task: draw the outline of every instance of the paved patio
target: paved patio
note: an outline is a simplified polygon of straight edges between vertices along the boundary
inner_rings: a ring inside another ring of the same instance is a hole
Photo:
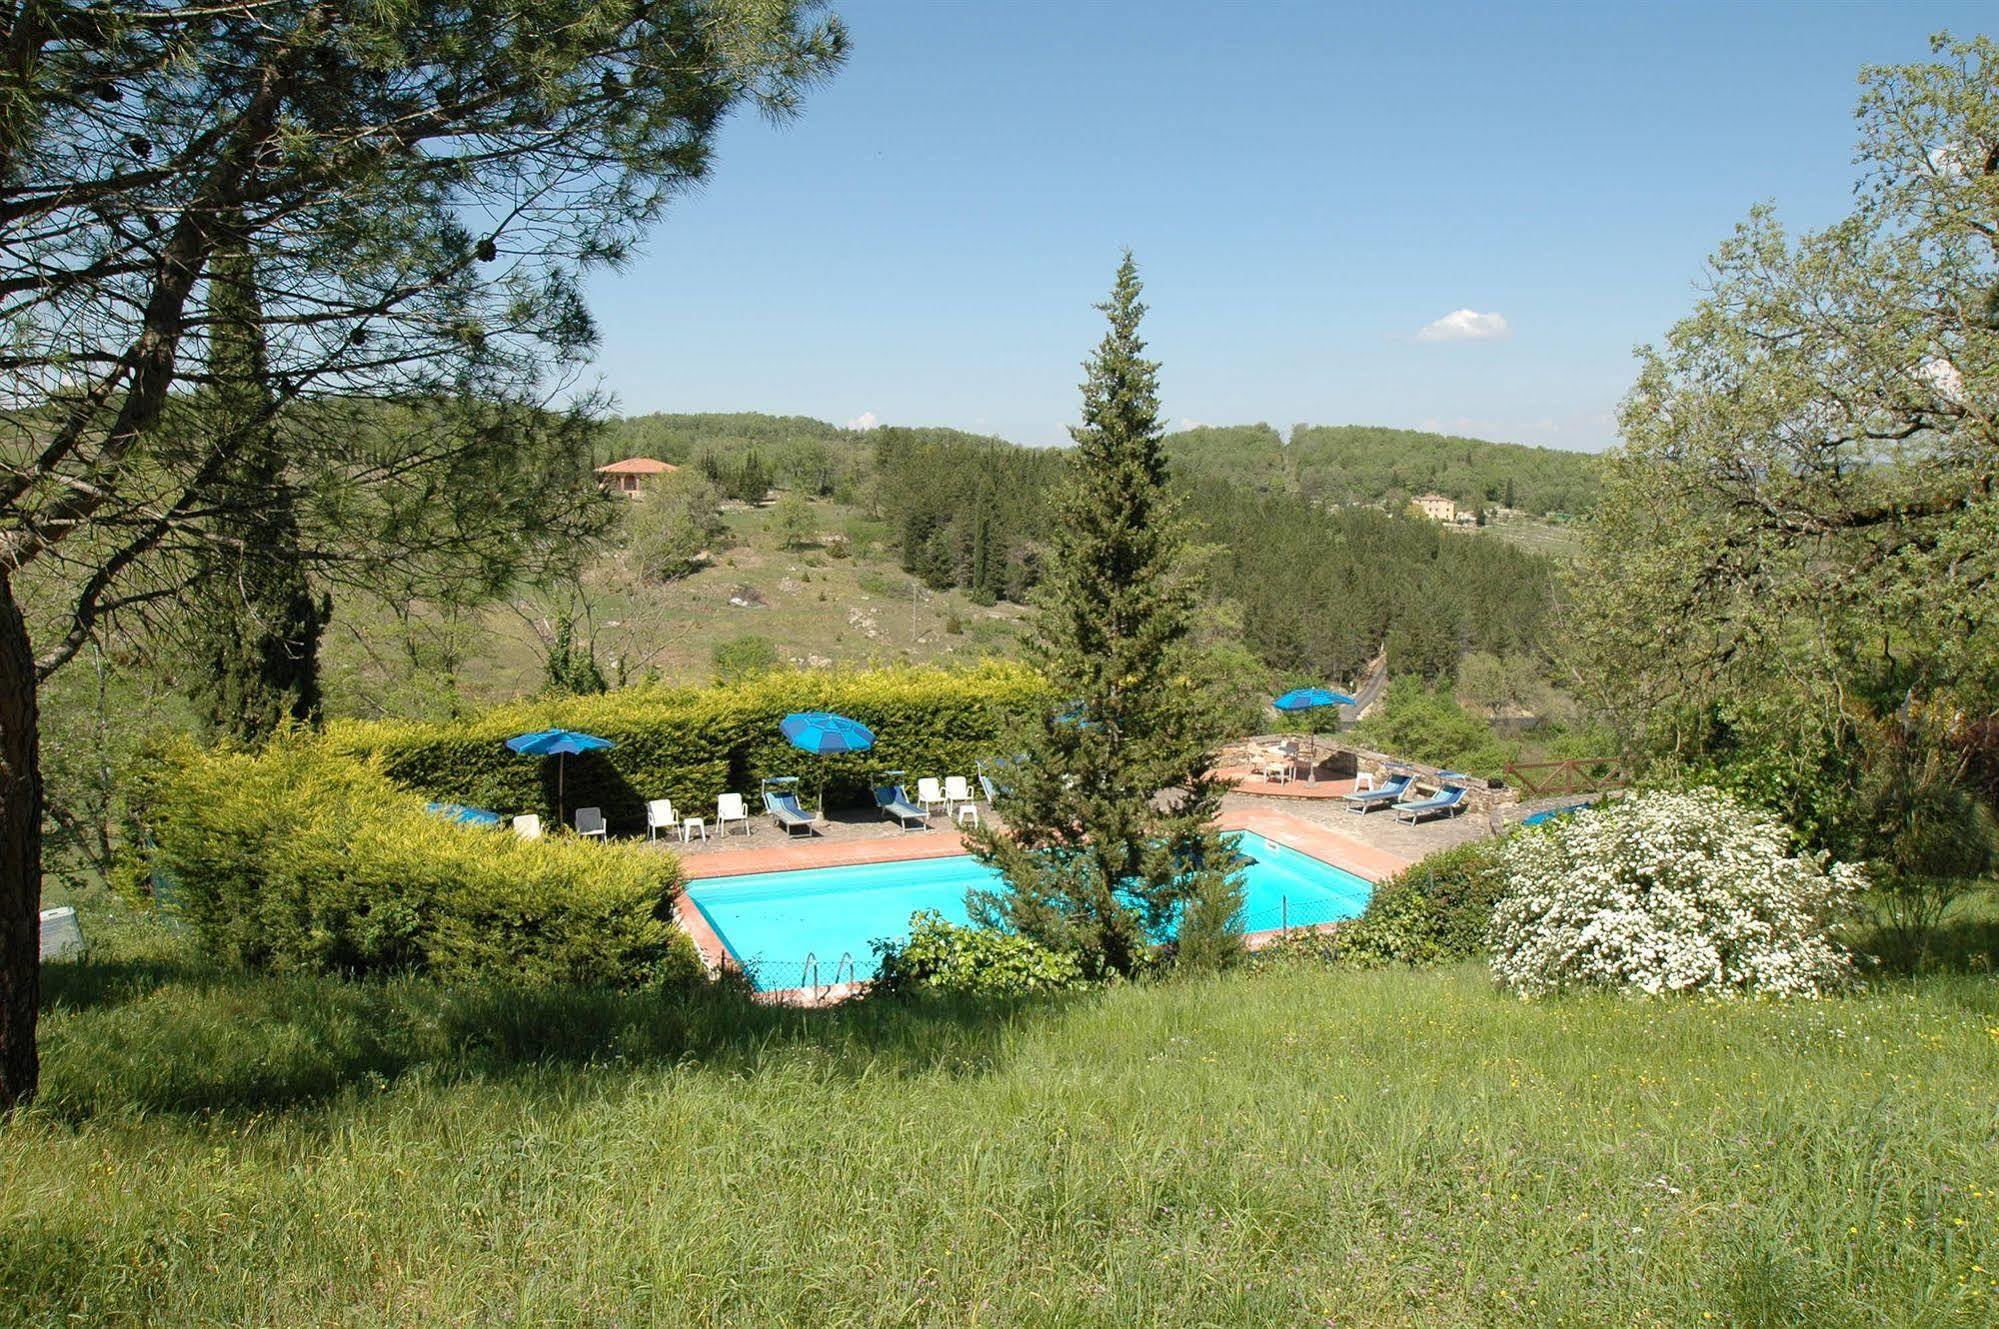
[[[1493,833],[1488,817],[1473,813],[1410,826],[1385,809],[1358,816],[1335,799],[1294,797],[1288,791],[1281,797],[1237,790],[1224,797],[1220,824],[1229,829],[1250,829],[1345,867],[1371,880],[1378,880],[1436,851]],[[962,836],[950,818],[940,810],[929,829],[904,831],[894,822],[867,811],[841,811],[821,820],[810,837],[785,832],[767,817],[753,818],[747,835],[737,826],[725,838],[711,828],[709,840],[681,844],[677,837],[658,841],[680,853],[687,878],[698,879],[812,867],[845,866],[946,856],[966,852]]]

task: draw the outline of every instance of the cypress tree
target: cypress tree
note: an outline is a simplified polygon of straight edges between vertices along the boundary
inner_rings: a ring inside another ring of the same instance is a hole
[[[215,512],[196,563],[196,608],[192,615],[197,691],[210,732],[258,745],[285,723],[316,723],[320,709],[318,648],[330,611],[330,601],[314,594],[305,570],[293,491],[287,481],[268,377],[262,310],[254,258],[233,229],[211,262],[209,368],[216,381],[211,426],[238,438],[216,487]]]
[[[1212,754],[1225,736],[1226,714],[1202,680],[1190,639],[1202,588],[1188,553],[1188,527],[1170,494],[1159,413],[1156,363],[1143,358],[1141,282],[1128,251],[1104,310],[1110,328],[1085,368],[1082,425],[1071,431],[1077,445],[1057,493],[1051,551],[1029,653],[1064,701],[1019,736],[1026,757],[1010,775],[1001,808],[1007,827],[975,833],[975,852],[1003,874],[1005,887],[973,896],[978,917],[1079,956],[1096,976],[1134,973],[1176,920],[1181,962],[1218,965],[1240,950],[1233,932],[1241,898],[1235,857],[1212,828],[1222,790],[1210,777]]]

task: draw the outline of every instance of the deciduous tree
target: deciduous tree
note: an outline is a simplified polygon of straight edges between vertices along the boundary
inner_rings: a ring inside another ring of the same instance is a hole
[[[1826,229],[1789,237],[1766,207],[1755,210],[1714,257],[1706,294],[1660,347],[1642,350],[1640,376],[1622,411],[1623,446],[1609,458],[1605,492],[1570,580],[1567,619],[1581,686],[1629,732],[1686,761],[1784,771],[1786,812],[1829,845],[1867,816],[1851,803],[1856,784],[1883,806],[1952,807],[1944,787],[1963,762],[1924,760],[1925,743],[1968,748],[1999,713],[1999,254],[1999,43],[1940,37],[1928,63],[1866,69],[1859,107],[1861,177],[1853,213]]]

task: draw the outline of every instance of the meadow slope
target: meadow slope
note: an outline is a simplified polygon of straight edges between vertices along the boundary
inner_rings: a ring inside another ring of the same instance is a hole
[[[1498,994],[1481,971],[1267,972],[1000,1010],[866,1007],[814,1015],[746,1008],[730,997],[508,994],[213,973],[156,944],[52,974],[43,1104],[0,1131],[0,1319],[8,1323],[927,1325],[1990,1324],[1999,1311],[1998,990],[1988,975],[1925,978],[1813,1004],[1568,999],[1527,1005]]]

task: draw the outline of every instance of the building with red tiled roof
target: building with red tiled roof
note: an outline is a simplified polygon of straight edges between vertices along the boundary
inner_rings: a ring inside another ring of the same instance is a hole
[[[675,472],[679,468],[672,464],[645,457],[633,457],[614,462],[595,468],[603,484],[613,492],[628,497],[637,497],[661,476]]]

